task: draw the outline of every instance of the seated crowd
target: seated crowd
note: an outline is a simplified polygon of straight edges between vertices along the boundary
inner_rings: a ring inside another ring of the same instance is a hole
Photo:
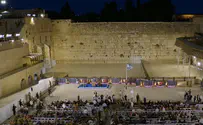
[[[115,125],[122,124],[120,125],[135,124],[157,124],[186,123],[190,124],[195,123],[199,123],[202,116],[201,115],[202,110],[197,104],[201,104],[201,101],[195,102],[188,101],[188,99],[184,102],[159,101],[154,102],[146,99],[147,98],[141,99],[138,93],[136,99],[132,98],[128,99],[127,95],[121,95],[120,99],[116,99],[115,95],[109,96],[99,95],[95,92],[92,101],[82,100],[79,95],[77,101],[62,100],[58,101],[54,101],[50,104],[46,105],[42,103],[43,100],[36,101],[36,106],[33,107],[29,105],[28,106],[35,110],[30,114],[26,111],[22,110],[16,115],[15,119],[11,121],[11,124],[18,125],[104,125],[108,123],[108,121],[111,125]]]

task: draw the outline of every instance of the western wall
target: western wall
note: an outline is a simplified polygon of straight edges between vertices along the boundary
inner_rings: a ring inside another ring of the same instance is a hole
[[[176,38],[186,36],[193,36],[195,32],[200,32],[200,26],[198,23],[188,22],[130,22],[126,23],[122,22],[111,22],[107,23],[103,22],[99,22],[90,23],[92,22],[82,23],[72,23],[68,20],[52,20],[52,42],[53,40],[52,48],[54,52],[53,58],[56,60],[57,64],[83,63],[131,63],[132,59],[133,58],[141,56],[143,60],[155,60],[157,59],[172,60],[176,58],[179,49],[175,46]]]

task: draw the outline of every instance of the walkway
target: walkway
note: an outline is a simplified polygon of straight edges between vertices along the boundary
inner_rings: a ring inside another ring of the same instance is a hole
[[[3,107],[8,104],[12,102],[18,98],[19,98],[23,96],[27,93],[31,91],[31,89],[30,88],[32,87],[30,87],[28,88],[26,89],[16,93],[4,98],[0,99],[0,108]]]

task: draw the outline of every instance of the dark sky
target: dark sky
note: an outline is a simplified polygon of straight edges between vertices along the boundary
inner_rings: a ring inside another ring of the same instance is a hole
[[[47,10],[54,10],[59,11],[62,6],[67,0],[7,0],[10,5],[15,8],[28,9],[33,8],[37,8],[37,7],[46,9]],[[112,0],[68,0],[70,5],[76,14],[79,14],[88,12],[92,12],[92,11],[96,12],[100,12],[100,11],[103,7],[104,3],[108,1],[112,1]],[[203,0],[172,0],[173,3],[176,7],[176,13],[202,13],[203,15],[203,9],[202,4],[203,6]],[[115,1],[117,1],[119,7],[123,7],[124,5],[125,0],[113,0]],[[141,0],[142,3],[148,1],[146,0]],[[137,0],[132,0],[135,1]]]

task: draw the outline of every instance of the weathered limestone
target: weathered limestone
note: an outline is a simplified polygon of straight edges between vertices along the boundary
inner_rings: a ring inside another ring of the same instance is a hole
[[[1,43],[2,45],[0,48],[8,48],[6,47],[11,46],[11,48],[14,44],[15,48],[7,49],[9,50],[0,51],[0,75],[8,72],[13,70],[17,68],[19,68],[23,66],[23,57],[28,55],[29,53],[28,46],[27,44],[23,44],[21,47],[19,44],[19,47],[15,46],[15,43]]]
[[[54,49],[54,58],[58,64],[75,63],[130,63],[132,58],[137,56],[141,56],[143,60],[160,59],[175,59],[177,54],[177,47],[174,45],[177,37],[184,36],[190,36],[194,34],[194,32],[199,32],[199,24],[195,24],[191,22],[145,22],[141,23],[137,22],[131,23],[132,22],[126,23],[71,23],[70,21],[62,20],[53,20],[52,23],[52,36],[53,44],[52,49]]]

